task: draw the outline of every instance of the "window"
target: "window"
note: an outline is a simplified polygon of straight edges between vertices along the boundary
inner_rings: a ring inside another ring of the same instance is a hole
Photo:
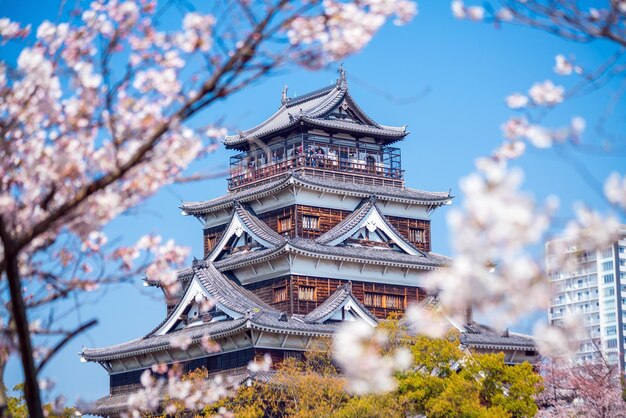
[[[309,286],[299,286],[298,293],[298,299],[304,301],[314,301],[316,300],[315,293],[315,287]]]
[[[616,320],[616,316],[615,312],[609,312],[605,314],[605,321],[608,322],[615,322]]]
[[[606,274],[602,277],[604,278],[604,283],[606,284],[615,282],[614,281],[614,275],[612,274]]]
[[[607,348],[616,348],[617,346],[617,339],[609,339],[611,340],[607,340]]]
[[[617,329],[618,328],[614,325],[606,327],[606,328],[605,332],[607,336],[611,336],[616,335]]]
[[[603,258],[607,258],[612,256],[612,248],[610,247],[602,250],[602,256]]]
[[[620,246],[619,249],[619,253],[623,253],[621,254],[625,253],[626,250],[625,247]]]
[[[384,295],[384,299],[383,303],[387,306],[384,306],[389,309],[403,309],[404,307],[404,296],[394,295]]]
[[[274,303],[283,302],[288,300],[288,293],[287,286],[282,286],[273,289],[273,296],[272,300]]]
[[[289,216],[285,216],[287,217],[282,217],[278,219],[278,231],[279,233],[288,232],[291,230],[291,217]]]
[[[409,233],[409,240],[414,243],[424,243],[425,241],[425,233],[424,229],[420,228],[410,228]]]
[[[207,252],[208,251],[212,251],[214,248],[217,242],[218,235],[216,234],[206,235],[206,241],[205,243]]]
[[[308,230],[318,230],[319,228],[319,217],[315,216],[305,215],[303,215],[302,221],[303,229]]]
[[[620,259],[619,262],[620,262],[620,266],[626,266],[626,260]]]
[[[602,269],[606,271],[611,271],[613,268],[613,261],[606,261],[602,263]]]
[[[404,308],[405,299],[404,295],[392,295],[377,293],[369,292],[365,292],[364,297],[364,303],[366,306],[382,308],[391,309],[395,309],[399,310]]]
[[[375,307],[383,307],[383,295],[378,293],[373,293],[365,292],[364,297],[364,303],[366,306]]]
[[[604,289],[604,296],[613,296],[615,293],[615,289],[612,287],[608,287]]]

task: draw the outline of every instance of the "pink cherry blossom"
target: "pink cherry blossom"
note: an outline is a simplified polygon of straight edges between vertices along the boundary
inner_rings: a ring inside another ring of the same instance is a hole
[[[541,83],[535,83],[531,88],[528,93],[534,104],[539,105],[553,106],[563,101],[564,88],[560,86],[555,86],[552,81],[548,80]]]
[[[512,109],[516,109],[525,107],[528,103],[529,100],[527,96],[517,93],[511,95],[506,98],[506,103],[508,107]]]

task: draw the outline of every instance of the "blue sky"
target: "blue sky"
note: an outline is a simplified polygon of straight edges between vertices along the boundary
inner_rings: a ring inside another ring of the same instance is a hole
[[[526,92],[534,82],[549,79],[567,85],[572,85],[572,79],[555,75],[552,70],[555,54],[574,56],[583,67],[593,68],[603,62],[616,48],[603,42],[576,44],[536,30],[506,26],[498,30],[490,25],[455,20],[451,15],[449,1],[427,0],[420,3],[420,13],[411,24],[403,27],[389,25],[359,54],[345,61],[351,93],[368,113],[380,123],[391,125],[408,125],[411,133],[401,146],[408,187],[438,191],[451,189],[457,196],[459,179],[472,171],[475,158],[489,154],[502,140],[500,125],[514,113],[504,106],[504,98],[514,92]],[[79,363],[80,346],[101,347],[141,337],[164,317],[165,309],[159,290],[144,288],[139,277],[134,285],[120,285],[101,291],[89,303],[67,317],[67,327],[97,316],[99,325],[77,338],[47,366],[46,373],[57,381],[56,393],[63,393],[70,402],[78,398],[95,399],[108,393],[108,375],[99,365]],[[526,171],[525,188],[539,200],[553,194],[561,197],[563,217],[571,216],[571,204],[581,200],[606,212],[609,208],[573,165],[572,161],[581,161],[597,180],[602,182],[612,170],[626,171],[624,154],[582,151],[566,147],[560,150],[532,150],[515,164]],[[128,244],[149,231],[191,247],[195,256],[202,257],[202,229],[197,220],[181,216],[178,206],[182,200],[206,200],[226,193],[226,180],[221,178],[193,184],[167,187],[141,206],[111,223],[105,230],[110,237]],[[288,83],[290,95],[306,93],[336,80],[334,68],[317,72],[296,68],[289,68],[255,84],[200,115],[197,120],[206,123],[223,118],[232,130],[252,127],[277,110],[283,85]],[[573,116],[584,116],[590,126],[604,112],[615,85],[610,84],[599,91],[561,106],[549,115],[546,124],[554,126],[566,125]],[[0,15],[37,26],[43,19],[56,20],[57,2],[41,1],[37,4],[0,0]],[[433,213],[433,251],[449,254],[448,235],[445,219],[447,207]],[[221,149],[208,158],[194,163],[192,169],[207,171],[226,167],[231,152]],[[8,387],[22,380],[17,360],[12,361],[5,375]],[[624,107],[621,103],[616,109],[610,127],[623,129]],[[584,136],[585,143],[600,144],[604,141],[591,130]],[[13,59],[14,51],[5,49],[6,58]],[[454,204],[462,204],[459,196]]]

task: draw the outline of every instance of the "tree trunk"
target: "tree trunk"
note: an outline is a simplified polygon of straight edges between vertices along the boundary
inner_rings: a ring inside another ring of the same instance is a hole
[[[18,266],[18,254],[13,252],[11,246],[4,242],[5,257],[6,263],[6,272],[10,290],[11,302],[11,310],[19,342],[19,349],[23,368],[24,378],[25,396],[30,418],[43,418],[43,414],[36,370],[34,363],[32,344],[30,336],[29,327],[25,306],[21,290],[21,283]]]

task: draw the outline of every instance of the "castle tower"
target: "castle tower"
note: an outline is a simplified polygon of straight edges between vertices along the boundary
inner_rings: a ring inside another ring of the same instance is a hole
[[[141,373],[156,363],[182,362],[186,371],[205,366],[211,374],[222,372],[242,381],[250,377],[245,367],[251,359],[270,353],[274,364],[313,348],[317,337],[331,336],[340,322],[360,319],[374,326],[391,313],[402,313],[410,303],[434,304],[425,291],[428,272],[448,266],[449,258],[431,252],[431,211],[452,201],[450,192],[430,192],[405,187],[400,149],[391,146],[408,136],[406,128],[381,125],[365,113],[350,94],[344,70],[335,84],[298,97],[289,98],[285,87],[278,111],[260,125],[224,139],[225,147],[240,152],[231,158],[228,192],[223,197],[201,202],[185,202],[181,208],[185,215],[197,217],[203,224],[204,258],[178,273],[183,289],[176,303],[167,307],[167,317],[142,339],[102,349],[84,349],[81,355],[86,360],[100,363],[111,376],[111,395],[97,401],[91,412],[103,415],[116,415],[129,391],[137,389]],[[470,344],[477,338],[484,350],[509,348],[513,351],[533,348],[527,339],[499,335],[471,323],[473,327],[464,341]],[[219,352],[205,352],[200,341],[208,337],[219,344]],[[206,298],[215,304],[209,312],[201,312],[200,307]],[[174,343],[182,338],[192,342],[184,348]]]

